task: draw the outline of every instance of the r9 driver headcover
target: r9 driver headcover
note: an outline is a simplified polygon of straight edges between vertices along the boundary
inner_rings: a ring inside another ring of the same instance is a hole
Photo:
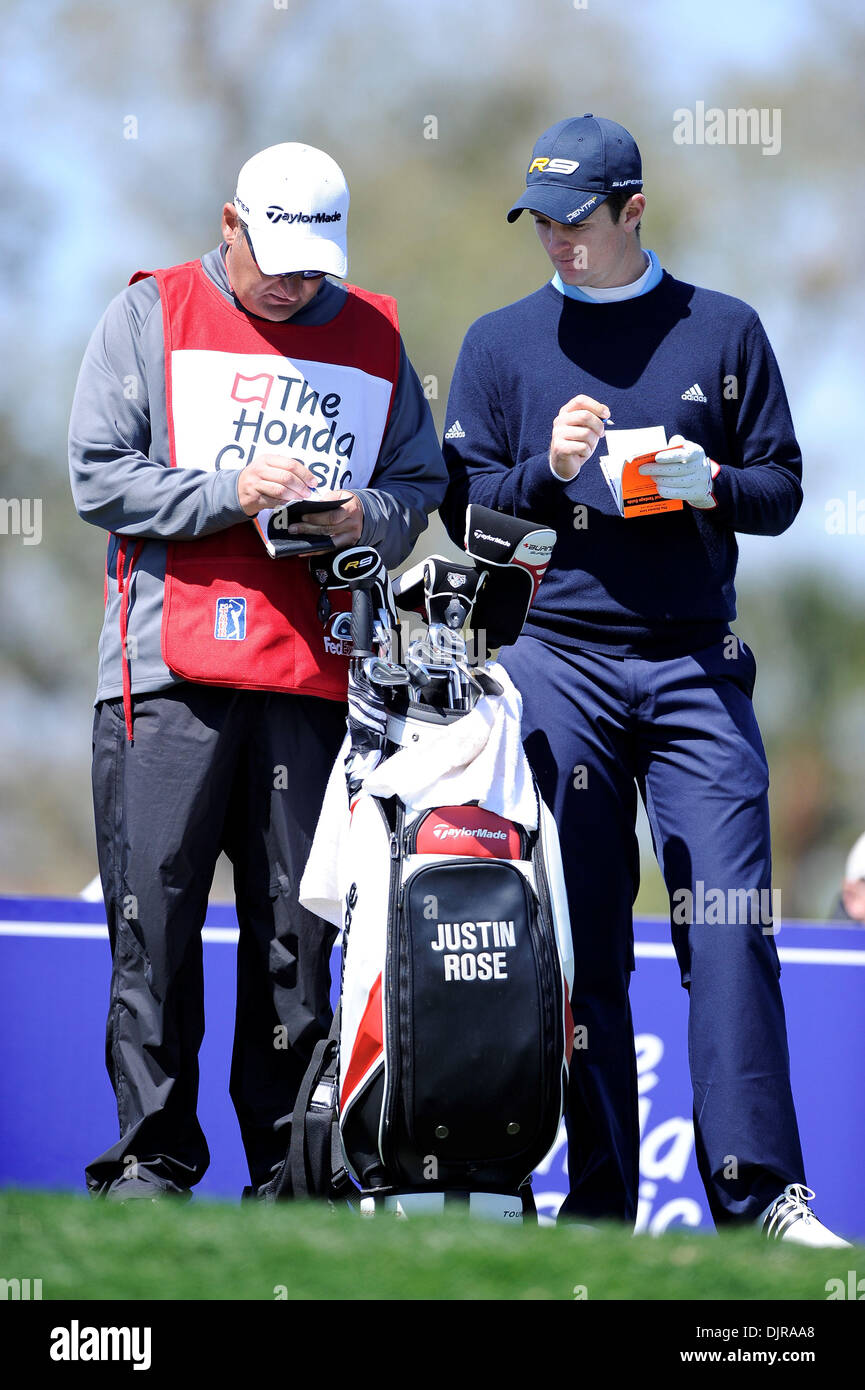
[[[330,561],[331,569],[336,580],[346,585],[352,593],[352,634],[355,656],[389,656],[390,652],[374,651],[374,645],[377,624],[380,637],[389,644],[389,633],[397,624],[396,611],[389,576],[378,551],[369,546],[356,546],[342,551]]]
[[[386,737],[386,710],[381,690],[367,678],[364,668],[365,659],[378,655],[374,650],[377,614],[380,625],[390,621],[392,600],[387,572],[379,554],[374,548],[357,546],[340,552],[331,562],[331,570],[335,579],[348,587],[352,594],[351,628],[353,649],[348,681],[348,725],[352,745],[346,761],[346,776],[350,798],[356,794],[364,778],[379,762]]]

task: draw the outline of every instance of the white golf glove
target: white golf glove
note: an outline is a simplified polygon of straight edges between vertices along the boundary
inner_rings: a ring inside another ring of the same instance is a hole
[[[659,496],[665,499],[680,499],[699,509],[712,509],[718,505],[712,493],[712,484],[721,467],[708,458],[701,446],[676,434],[670,441],[667,448],[658,452],[654,461],[641,466],[639,472],[643,475],[650,476],[655,483]]]

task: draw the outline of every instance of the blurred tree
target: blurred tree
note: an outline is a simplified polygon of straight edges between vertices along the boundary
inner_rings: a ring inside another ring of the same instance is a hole
[[[573,8],[562,0],[481,0],[467,13],[452,2],[409,10],[393,0],[313,6],[310,0],[234,5],[204,0],[122,7],[103,0],[50,0],[48,9],[5,6],[0,76],[5,94],[0,156],[16,213],[0,293],[11,351],[0,381],[0,432],[5,496],[42,499],[44,539],[37,547],[0,535],[1,887],[75,892],[94,872],[87,761],[105,536],[75,517],[67,483],[65,429],[77,368],[87,336],[107,303],[135,269],[188,259],[217,244],[220,209],[246,156],[268,144],[292,138],[323,146],[345,167],[351,187],[350,279],[397,295],[406,342],[441,428],[451,371],[465,328],[479,315],[536,288],[548,270],[527,218],[510,228],[504,220],[537,133],[564,114],[593,110],[614,116],[637,133],[644,157],[648,201],[643,238],[678,275],[745,297],[767,315],[797,417],[832,349],[849,356],[864,289],[851,264],[863,192],[856,175],[865,101],[859,73],[865,53],[865,24],[854,4],[799,4],[801,43],[786,68],[716,64],[709,92],[704,67],[670,45],[674,5]],[[863,822],[862,604],[849,606],[831,577],[807,575],[769,582],[790,548],[778,544],[758,590],[743,565],[740,632],[758,651],[757,698],[772,767],[776,857],[786,911],[822,913],[830,876]],[[783,154],[768,158],[752,146],[680,147],[672,141],[673,111],[699,99],[724,107],[778,107],[783,115]],[[808,478],[834,480],[842,444],[817,401]],[[639,905],[666,911],[659,878],[648,872]],[[449,546],[435,519],[420,543],[423,553]]]

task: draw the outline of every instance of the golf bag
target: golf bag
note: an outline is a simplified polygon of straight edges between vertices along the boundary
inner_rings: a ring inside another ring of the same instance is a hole
[[[396,604],[428,619],[428,632],[404,651],[390,584],[376,552],[365,547],[344,552],[332,562],[336,579],[352,589],[352,656],[345,782],[325,800],[340,796],[351,818],[339,849],[333,916],[343,930],[340,1001],[330,1038],[319,1044],[292,1115],[290,1152],[269,1196],[344,1195],[358,1187],[367,1204],[433,1194],[457,1194],[509,1218],[533,1211],[530,1176],[554,1144],[563,1112],[573,1037],[571,932],[556,829],[528,768],[519,740],[519,699],[503,670],[469,658],[465,634],[496,646],[516,639],[550,556],[555,533],[472,505],[466,533],[471,565],[432,557],[396,582]],[[463,758],[476,746],[481,750],[467,772]],[[483,594],[483,627],[474,620]]]

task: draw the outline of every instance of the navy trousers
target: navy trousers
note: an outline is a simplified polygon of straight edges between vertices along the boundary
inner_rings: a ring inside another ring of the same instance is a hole
[[[637,1078],[628,988],[634,966],[632,909],[639,885],[639,858],[635,827],[638,791],[646,807],[658,860],[670,895],[672,936],[683,984],[689,993],[689,1049],[697,1161],[715,1225],[754,1219],[789,1183],[805,1181],[789,1074],[789,1059],[773,924],[767,763],[751,700],[755,675],[754,655],[734,637],[675,660],[618,658],[586,651],[568,652],[524,634],[501,658],[522,695],[525,750],[559,828],[575,948],[574,1022],[586,1026],[585,1047],[574,1051],[567,1114],[570,1189],[563,1215],[634,1220],[640,1169]]]
[[[96,709],[93,739],[93,783],[98,853],[112,953],[112,986],[106,1036],[106,1063],[117,1099],[120,1138],[87,1167],[87,1184],[92,1193],[131,1192],[134,1185],[183,1192],[199,1181],[209,1164],[209,1149],[197,1118],[198,1054],[204,1030],[201,930],[217,858],[223,848],[232,862],[239,927],[236,1019],[230,1083],[254,1190],[264,1186],[286,1154],[286,1122],[315,1044],[330,1029],[330,954],[336,930],[298,905],[297,895],[329,775],[346,730],[346,705],[317,698],[183,683],[172,690],[134,697],[134,743],[127,742],[121,699],[102,702]]]

